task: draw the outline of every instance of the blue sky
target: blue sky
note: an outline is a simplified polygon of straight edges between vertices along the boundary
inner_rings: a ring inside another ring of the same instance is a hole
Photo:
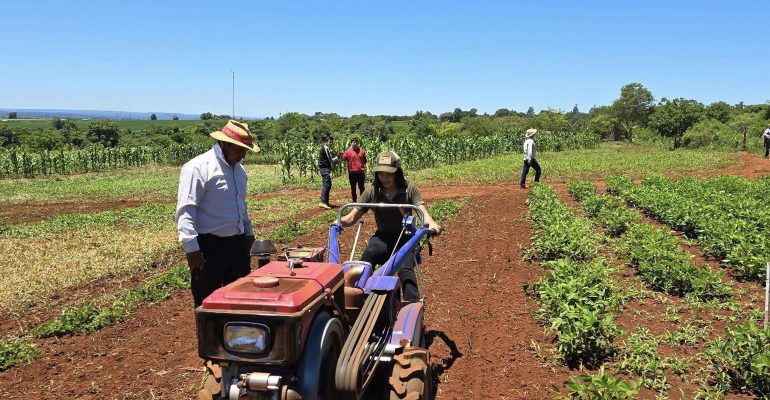
[[[438,114],[458,107],[492,113],[500,107],[518,110],[554,108],[570,111],[576,103],[581,110],[612,103],[625,83],[640,82],[658,98],[686,97],[708,103],[719,100],[752,104],[770,101],[770,1],[552,1],[530,2],[498,1],[286,1],[207,2],[203,1],[23,1],[4,2],[0,19],[0,108],[55,108],[115,110],[141,112],[232,113],[232,69],[235,73],[235,114],[262,117],[292,111],[406,115],[422,109]]]

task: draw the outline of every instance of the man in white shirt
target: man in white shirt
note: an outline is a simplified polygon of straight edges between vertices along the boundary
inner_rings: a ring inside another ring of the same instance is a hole
[[[250,248],[254,240],[253,230],[246,206],[247,174],[241,162],[248,150],[259,152],[259,148],[253,141],[247,124],[230,119],[222,130],[209,134],[218,141],[211,149],[187,162],[182,168],[180,175],[176,216],[180,241],[183,245],[191,275],[191,286],[195,307],[200,306],[205,298],[215,290],[250,273]]]
[[[536,159],[536,147],[533,138],[538,130],[531,128],[525,132],[525,139],[523,147],[524,151],[524,159],[523,168],[520,180],[520,188],[526,188],[526,178],[530,167],[534,168],[536,173],[535,176],[535,182],[540,182],[541,168]]]
[[[769,123],[763,133],[763,139],[765,151],[764,156],[766,158],[768,158],[768,154],[770,153],[770,125]]]

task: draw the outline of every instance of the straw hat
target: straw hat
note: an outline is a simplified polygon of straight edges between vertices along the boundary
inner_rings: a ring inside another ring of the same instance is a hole
[[[258,153],[260,150],[259,146],[253,143],[253,139],[251,135],[247,124],[234,120],[229,120],[222,130],[210,133],[211,137],[217,140],[232,143]]]
[[[379,154],[377,158],[377,163],[373,170],[374,172],[378,172],[395,173],[397,169],[401,167],[401,161],[399,156],[395,152],[391,151],[386,151]]]
[[[527,130],[525,134],[525,138],[530,138],[534,136],[537,132],[537,130],[533,128],[531,128]]]

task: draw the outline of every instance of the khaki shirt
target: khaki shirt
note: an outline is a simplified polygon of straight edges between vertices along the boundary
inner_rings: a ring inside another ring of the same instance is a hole
[[[424,202],[418,188],[407,180],[407,188],[399,188],[392,200],[388,200],[384,193],[375,191],[375,186],[369,186],[359,198],[357,202],[366,203],[410,204],[417,206],[424,204]],[[375,221],[377,226],[377,230],[389,233],[399,234],[402,228],[401,222],[403,217],[400,209],[396,208],[390,208],[380,209],[374,208]],[[367,212],[369,208],[363,207],[357,207],[360,211]],[[412,210],[404,210],[407,215]]]

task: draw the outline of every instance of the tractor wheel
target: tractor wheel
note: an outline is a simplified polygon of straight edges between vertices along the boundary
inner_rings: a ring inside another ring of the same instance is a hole
[[[390,400],[428,400],[432,399],[432,373],[429,360],[429,354],[427,350],[420,348],[412,347],[404,349],[402,354],[394,356],[394,363],[392,372],[389,380],[390,388]]]
[[[198,400],[212,400],[220,398],[222,378],[221,369],[219,365],[215,364],[210,361],[205,361],[205,369],[204,373],[206,378],[202,389],[200,389],[198,396]]]
[[[303,400],[333,400],[339,398],[334,382],[337,363],[344,340],[343,328],[339,319],[331,317],[328,313],[322,312],[313,323],[303,352],[303,357],[299,367],[299,389]]]

